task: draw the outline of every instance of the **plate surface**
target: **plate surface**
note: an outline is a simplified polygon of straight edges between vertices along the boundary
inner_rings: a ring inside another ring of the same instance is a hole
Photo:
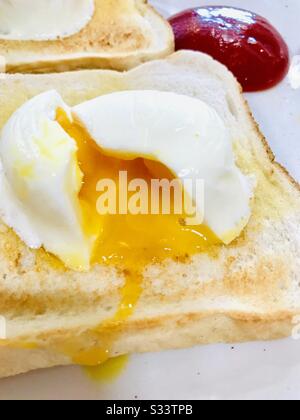
[[[93,383],[78,367],[62,368],[36,372],[10,379],[0,381],[0,399],[135,399],[258,399],[300,399],[300,342],[290,339],[271,343],[255,343],[231,346],[227,345],[207,346],[181,351],[173,351],[154,354],[132,356],[126,369],[118,379],[110,383]],[[286,166],[296,179],[300,182],[300,90],[293,90],[286,79],[279,87],[267,92],[247,95],[256,119],[260,125],[279,161]],[[203,0],[164,0],[151,2],[167,16],[190,6],[224,4],[247,8],[257,12],[268,18],[279,30],[288,42],[292,55],[300,54],[300,40],[296,35],[299,31],[300,0],[219,0],[215,1]]]

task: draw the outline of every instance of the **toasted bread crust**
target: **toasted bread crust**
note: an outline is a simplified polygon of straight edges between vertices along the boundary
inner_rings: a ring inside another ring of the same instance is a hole
[[[171,319],[154,319],[149,322],[144,321],[138,325],[130,323],[120,332],[116,334],[112,354],[115,357],[125,354],[134,353],[155,352],[172,349],[180,349],[193,346],[220,343],[227,343],[257,341],[268,341],[290,336],[292,332],[291,326],[293,321],[293,315],[281,313],[273,317],[265,318],[244,319],[246,314],[228,314],[224,315],[208,314],[190,314]],[[0,377],[7,377],[27,372],[31,370],[70,365],[72,361],[64,354],[44,348],[30,350],[18,348],[0,347]],[[71,333],[58,330],[52,332],[51,341],[61,342]]]
[[[263,145],[268,156],[269,156],[270,162],[274,165],[282,172],[284,176],[286,176],[290,183],[294,185],[298,190],[300,193],[300,185],[283,165],[276,161],[276,157],[273,152],[266,138],[261,131],[259,125],[255,120],[253,114],[247,101],[244,98],[245,106],[245,107],[248,111],[248,115],[253,125],[253,128],[256,132],[258,137],[260,138]],[[242,87],[240,87],[241,91],[241,95],[243,92]]]

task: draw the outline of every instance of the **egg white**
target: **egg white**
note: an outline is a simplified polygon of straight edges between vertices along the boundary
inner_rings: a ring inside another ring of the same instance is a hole
[[[1,163],[0,178],[0,209],[1,215],[8,226],[12,227],[28,246],[32,248],[39,248],[43,245],[46,250],[58,256],[68,267],[78,270],[84,270],[89,268],[91,245],[83,232],[81,212],[79,207],[78,194],[81,188],[82,175],[79,169],[76,155],[77,149],[76,143],[61,127],[56,121],[56,110],[61,107],[71,119],[70,108],[65,104],[59,94],[55,91],[50,91],[35,97],[26,103],[14,113],[1,132],[0,141],[0,159]]]

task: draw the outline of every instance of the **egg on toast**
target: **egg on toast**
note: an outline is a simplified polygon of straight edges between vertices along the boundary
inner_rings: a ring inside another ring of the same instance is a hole
[[[243,176],[253,179],[253,194],[250,217],[241,233],[229,244],[211,241],[196,252],[190,252],[189,247],[178,248],[169,258],[146,261],[129,251],[124,261],[115,260],[108,264],[96,262],[86,273],[69,269],[60,261],[42,248],[31,250],[3,220],[0,231],[0,313],[7,321],[7,338],[0,341],[0,376],[4,377],[39,368],[70,364],[94,365],[108,358],[128,353],[154,351],[212,343],[275,339],[291,335],[295,316],[300,314],[299,261],[300,238],[297,230],[300,221],[299,210],[300,201],[299,186],[275,160],[273,155],[257,126],[243,97],[238,82],[227,69],[207,55],[183,51],[164,59],[148,63],[126,73],[96,70],[48,75],[9,75],[1,81],[1,102],[0,125],[2,129],[14,112],[29,100],[52,89],[57,92],[68,106],[78,108],[82,103],[114,92],[143,91],[168,92],[199,99],[214,110],[227,128],[232,139],[236,166]],[[118,224],[117,233],[108,235],[107,241],[115,245],[121,228]],[[133,227],[144,236],[142,229],[150,231],[151,227],[137,223]],[[152,226],[152,231],[159,230],[164,226]]]

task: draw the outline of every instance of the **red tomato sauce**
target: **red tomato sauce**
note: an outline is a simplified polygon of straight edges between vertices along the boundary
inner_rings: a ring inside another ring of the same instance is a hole
[[[169,19],[175,34],[176,50],[185,49],[200,51],[210,55],[227,66],[237,78],[245,91],[258,91],[270,88],[279,83],[287,74],[289,67],[289,51],[286,43],[278,31],[264,18],[249,11],[236,8],[217,6],[201,7],[184,11]]]

